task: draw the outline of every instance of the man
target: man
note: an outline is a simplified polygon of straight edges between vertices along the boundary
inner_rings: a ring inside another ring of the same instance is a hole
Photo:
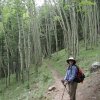
[[[70,57],[67,61],[67,62],[69,65],[68,70],[67,68],[66,74],[64,80],[62,80],[62,82],[64,85],[65,87],[67,83],[68,85],[69,90],[70,100],[76,100],[76,92],[77,86],[77,82],[74,81],[76,77],[78,70],[75,64],[76,64],[76,60],[72,57]]]

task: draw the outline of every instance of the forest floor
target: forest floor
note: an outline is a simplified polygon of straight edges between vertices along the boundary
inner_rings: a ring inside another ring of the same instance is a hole
[[[79,83],[78,86],[76,100],[100,100],[100,71],[99,71],[92,73],[89,77],[85,78],[85,79],[83,83]],[[62,99],[62,95],[64,90],[64,87],[61,82],[61,79],[63,79],[62,75],[56,70],[55,70],[51,68],[51,64],[48,65],[48,66],[52,73],[52,75],[55,81],[53,85],[51,85],[56,87],[56,89],[50,92],[47,92],[46,99],[47,100],[60,100]],[[65,91],[63,98],[63,100],[70,100],[67,91]]]
[[[1,80],[0,83],[0,100],[61,100],[64,88],[64,87],[61,82],[61,79],[63,79],[66,71],[66,57],[68,56],[65,50],[62,50],[60,51],[51,55],[53,56],[49,59],[49,58],[43,60],[43,64],[40,68],[39,66],[39,76],[37,79],[34,75],[34,66],[33,64],[30,70],[30,89],[27,88],[27,81],[23,84],[20,83],[16,84],[15,75],[12,75],[11,78],[11,85],[7,88],[5,88],[5,79]],[[90,69],[93,62],[97,61],[100,62],[100,47],[97,48],[92,50],[88,50],[86,51],[81,45],[81,48],[79,56],[77,59],[77,64],[84,70],[86,78],[85,79],[83,83],[78,84],[77,95],[77,99],[75,100],[100,100],[100,71],[94,72],[95,73],[90,73]],[[67,90],[64,95],[64,96],[63,100],[69,100],[69,96],[67,92]],[[53,91],[48,91],[48,88],[51,86],[55,86],[57,88]]]

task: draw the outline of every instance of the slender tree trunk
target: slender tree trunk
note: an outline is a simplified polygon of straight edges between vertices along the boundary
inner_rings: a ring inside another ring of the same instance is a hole
[[[23,84],[24,82],[24,69],[23,71],[24,66],[23,61],[23,57],[22,44],[21,40],[22,38],[21,29],[20,22],[20,18],[17,12],[17,17],[18,25],[19,37],[19,45],[18,43],[19,47],[19,51],[20,57],[21,71],[21,80]]]
[[[7,67],[8,71],[8,76],[7,74],[8,80],[8,85],[10,85],[10,67],[9,63],[10,61],[9,56],[9,52],[7,40],[6,35],[5,37],[5,41],[6,45],[7,55],[8,65],[7,63],[8,69]]]

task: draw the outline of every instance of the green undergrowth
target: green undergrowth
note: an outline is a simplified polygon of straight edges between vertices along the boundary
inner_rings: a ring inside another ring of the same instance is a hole
[[[89,76],[90,74],[90,68],[93,62],[98,61],[100,61],[100,47],[99,46],[91,50],[92,49],[88,50],[85,50],[83,46],[82,48],[82,43],[80,47],[81,47],[79,54],[80,55],[76,58],[77,62],[77,65],[84,71],[86,76]],[[65,50],[62,50],[57,53],[54,53],[51,58],[52,59],[48,59],[46,60],[47,64],[48,62],[52,64],[52,68],[56,69],[57,71],[58,69],[58,72],[62,73],[60,74],[64,76],[66,71],[66,69],[68,65],[66,62],[66,61],[68,58],[68,56]]]
[[[11,83],[9,87],[7,88],[5,88],[5,79],[0,80],[0,100],[45,100],[44,97],[45,93],[47,90],[48,86],[52,84],[53,82],[52,74],[51,73],[49,68],[48,70],[48,66],[51,66],[52,69],[56,69],[63,77],[65,75],[66,69],[68,65],[66,62],[66,59],[68,59],[68,56],[66,51],[65,50],[61,50],[61,51],[54,53],[50,59],[45,59],[43,62],[43,64],[40,68],[39,66],[38,76],[36,79],[34,72],[34,66],[31,67],[30,72],[30,89],[28,88],[28,84],[27,80],[23,83],[25,84],[19,83],[16,84],[15,75],[12,75],[11,78]],[[100,48],[99,46],[91,50],[85,50],[83,46],[83,44],[80,45],[80,49],[79,56],[77,58],[77,65],[81,67],[84,71],[86,76],[88,76],[90,75],[90,71],[89,71],[91,66],[93,62],[98,61],[100,61]]]
[[[13,74],[11,77],[11,83],[9,87],[7,88],[5,88],[5,81],[4,79],[0,80],[0,100],[44,100],[44,96],[46,91],[48,87],[52,82],[53,81],[52,78],[50,71],[49,71],[47,66],[43,63],[43,64],[39,69],[38,73],[38,77],[36,79],[34,72],[34,68],[31,68],[30,73],[30,90],[28,87],[28,82],[26,81],[23,83],[25,84],[19,83],[16,84],[15,76]],[[34,67],[33,65],[32,67]]]

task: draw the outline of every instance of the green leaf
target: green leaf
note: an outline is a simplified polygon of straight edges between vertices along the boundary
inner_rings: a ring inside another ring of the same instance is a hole
[[[54,16],[54,21],[58,21],[62,19],[58,16]]]
[[[89,6],[97,4],[91,1],[82,1],[78,4],[81,6]]]

